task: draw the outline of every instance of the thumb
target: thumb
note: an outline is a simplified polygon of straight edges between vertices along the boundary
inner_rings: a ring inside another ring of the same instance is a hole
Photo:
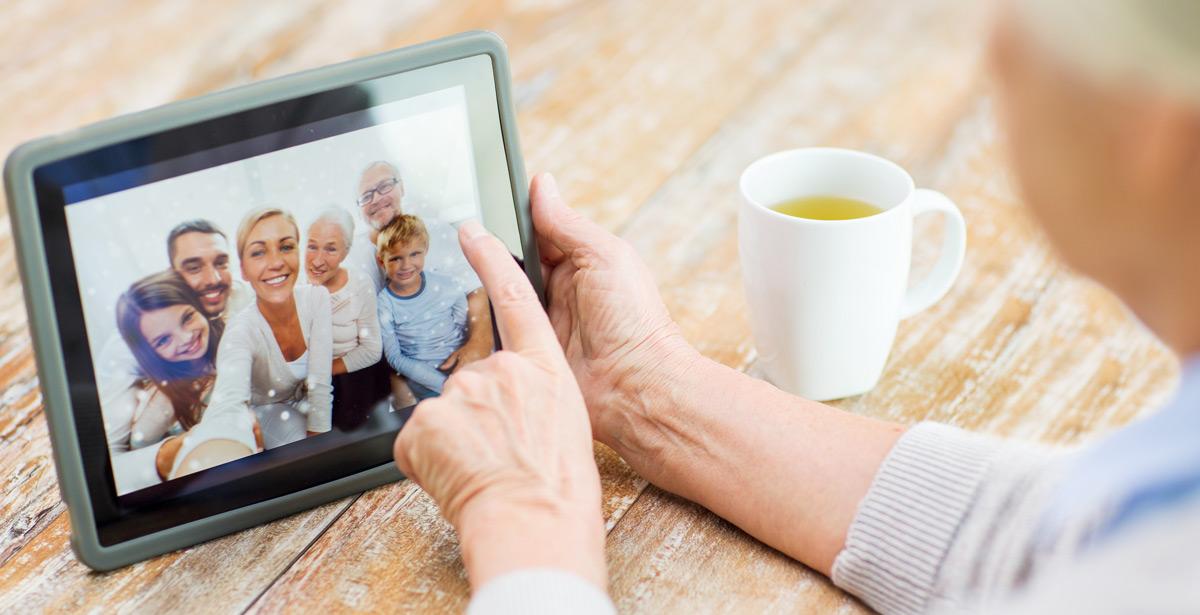
[[[559,193],[556,182],[550,173],[542,173],[535,177],[531,189],[531,205],[535,230],[541,239],[566,255],[582,247],[601,248],[616,238],[593,222],[566,205]]]

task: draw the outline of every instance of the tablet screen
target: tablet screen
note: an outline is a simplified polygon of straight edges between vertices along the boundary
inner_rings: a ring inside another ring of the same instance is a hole
[[[62,231],[70,253],[50,258],[60,319],[79,313],[82,331],[61,323],[71,383],[93,382],[90,392],[71,388],[86,459],[111,480],[111,506],[110,540],[124,539],[186,520],[174,507],[169,519],[153,517],[166,501],[194,501],[207,515],[387,462],[393,436],[417,401],[439,394],[449,372],[495,348],[486,298],[457,241],[457,224],[479,218],[520,257],[520,243],[496,106],[490,60],[477,56],[266,106],[89,152],[37,171],[38,200],[59,199],[63,216],[44,219],[48,237]],[[74,278],[74,289],[65,294],[61,280]]]

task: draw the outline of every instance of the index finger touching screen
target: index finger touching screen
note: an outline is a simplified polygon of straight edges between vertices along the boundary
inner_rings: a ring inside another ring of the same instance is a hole
[[[477,221],[466,221],[460,228],[460,240],[464,254],[472,266],[476,270],[493,305],[497,323],[503,345],[507,348],[515,351],[557,349],[559,345],[547,316],[528,278],[515,262],[503,243],[486,231]]]

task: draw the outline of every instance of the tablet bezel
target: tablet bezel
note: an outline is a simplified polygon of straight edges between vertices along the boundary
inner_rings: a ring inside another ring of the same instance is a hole
[[[481,55],[490,57],[497,105],[497,113],[526,272],[541,296],[543,292],[512,103],[507,53],[500,38],[488,32],[469,32],[424,44],[224,91],[109,120],[67,133],[30,142],[14,151],[6,163],[4,176],[39,377],[61,491],[71,513],[72,545],[79,559],[96,570],[107,570],[243,529],[402,478],[390,462],[308,488],[109,545],[102,544],[92,498],[94,489],[108,488],[86,472],[66,369],[58,314],[55,307],[33,172],[46,165],[114,144],[412,70]]]

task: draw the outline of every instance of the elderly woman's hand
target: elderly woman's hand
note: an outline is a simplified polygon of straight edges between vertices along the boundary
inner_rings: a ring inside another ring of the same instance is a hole
[[[540,175],[531,189],[532,211],[548,285],[549,317],[586,399],[595,437],[613,448],[635,471],[655,485],[701,504],[761,540],[827,574],[843,544],[847,528],[880,463],[902,431],[898,425],[857,416],[791,395],[704,357],[688,345],[667,312],[649,272],[631,247],[565,206],[550,176]],[[737,485],[737,497],[730,497],[730,485]]]
[[[394,452],[397,466],[431,495],[459,534],[464,560],[472,586],[477,588],[495,576],[521,568],[548,567],[571,571],[603,588],[606,584],[599,478],[593,457],[592,438],[583,399],[535,292],[502,243],[485,232],[477,223],[469,222],[459,231],[463,250],[492,300],[504,351],[463,367],[447,380],[441,396],[421,402],[395,442]]]
[[[686,342],[665,307],[652,276],[633,248],[565,205],[552,176],[543,173],[535,178],[531,188],[531,205],[547,289],[550,319],[587,402],[596,439],[625,453],[618,444],[630,430],[648,426],[656,420],[654,404],[670,403],[670,385],[702,357]]]

